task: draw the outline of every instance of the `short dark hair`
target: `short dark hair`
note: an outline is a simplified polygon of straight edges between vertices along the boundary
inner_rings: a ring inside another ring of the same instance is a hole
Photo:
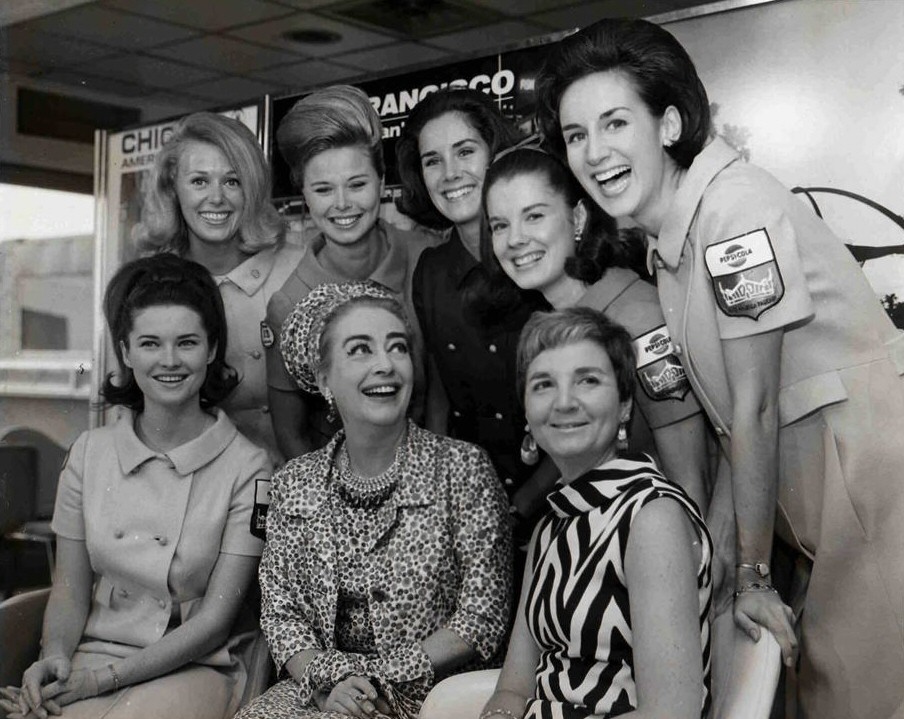
[[[466,88],[449,87],[435,92],[417,104],[411,112],[396,146],[397,166],[402,186],[402,194],[396,201],[397,208],[420,224],[435,229],[445,229],[453,224],[437,210],[429,196],[423,179],[419,148],[419,136],[425,125],[435,119],[449,113],[460,113],[477,132],[488,146],[491,156],[503,149],[516,143],[521,138],[517,128],[500,113],[486,94],[480,91]]]
[[[661,117],[669,106],[676,107],[681,117],[682,129],[680,138],[666,150],[679,166],[687,168],[703,148],[711,133],[711,117],[708,97],[693,62],[684,48],[670,33],[654,23],[636,19],[604,19],[562,40],[548,58],[537,79],[538,106],[537,116],[540,129],[558,154],[565,152],[560,123],[559,106],[563,94],[574,82],[597,72],[616,71],[623,73],[632,81],[638,94],[655,117]]]
[[[520,148],[506,152],[491,164],[484,181],[483,192],[484,207],[490,189],[495,183],[528,174],[536,174],[542,177],[554,191],[561,195],[570,208],[582,201],[587,213],[587,219],[574,255],[566,259],[564,271],[567,275],[587,284],[593,284],[601,279],[609,267],[617,266],[634,268],[643,263],[645,252],[643,241],[627,241],[618,229],[614,220],[589,198],[575,177],[562,161],[544,150],[536,148]],[[483,316],[496,312],[510,311],[514,303],[519,301],[522,292],[503,270],[493,250],[492,239],[487,223],[483,223],[480,241],[480,255],[485,271],[485,281],[472,283],[467,296],[473,308]]]
[[[535,312],[522,329],[517,350],[517,389],[519,398],[524,401],[527,371],[532,361],[542,352],[587,340],[595,343],[606,352],[612,364],[615,373],[620,402],[624,402],[633,397],[636,383],[635,374],[636,359],[630,335],[626,329],[610,319],[602,312],[586,307],[574,307],[550,312]]]
[[[127,345],[136,312],[153,306],[182,306],[194,310],[201,318],[210,346],[216,345],[214,360],[209,364],[206,377],[200,391],[200,404],[204,409],[215,406],[228,396],[238,383],[239,379],[235,370],[226,363],[227,329],[224,307],[219,290],[208,271],[199,264],[168,253],[164,253],[130,262],[122,266],[111,279],[104,296],[104,312],[119,367],[119,378],[109,372],[103,383],[101,393],[106,403],[125,406],[137,412],[143,411],[144,397],[131,371],[124,362],[121,343]]]
[[[382,140],[382,126],[379,117],[366,94],[359,88],[348,85],[334,85],[314,92],[298,100],[280,122],[276,134],[278,148],[289,167],[292,182],[300,191],[303,187],[304,168],[314,157],[327,150],[350,147],[360,147],[366,151],[378,176],[382,177],[385,173]]]

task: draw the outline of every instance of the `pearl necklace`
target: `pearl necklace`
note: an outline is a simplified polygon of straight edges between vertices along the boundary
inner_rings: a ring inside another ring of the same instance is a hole
[[[402,444],[397,448],[393,461],[385,471],[373,477],[365,477],[356,472],[352,467],[347,445],[343,444],[340,454],[338,463],[337,492],[344,501],[354,508],[373,508],[381,505],[393,492],[397,483],[400,460],[402,453]]]

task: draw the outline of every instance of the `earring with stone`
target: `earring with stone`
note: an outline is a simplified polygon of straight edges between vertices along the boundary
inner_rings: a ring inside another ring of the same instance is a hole
[[[616,445],[617,450],[621,453],[625,452],[628,448],[629,444],[627,429],[628,418],[622,420],[618,427]]]
[[[539,460],[539,453],[538,446],[530,430],[529,425],[525,425],[525,429],[526,433],[521,444],[520,453],[521,461],[526,465],[531,466],[536,464]]]

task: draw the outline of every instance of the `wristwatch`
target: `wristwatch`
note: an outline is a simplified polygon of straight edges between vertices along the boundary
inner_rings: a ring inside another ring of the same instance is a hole
[[[751,570],[756,573],[760,577],[765,579],[770,576],[770,568],[767,562],[757,562],[755,563],[740,563],[736,564],[736,568],[741,569],[746,569]]]

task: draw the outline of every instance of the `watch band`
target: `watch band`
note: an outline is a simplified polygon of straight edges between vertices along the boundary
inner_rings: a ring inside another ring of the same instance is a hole
[[[762,578],[766,578],[770,576],[770,568],[767,562],[758,562],[754,563],[740,563],[736,564],[736,568],[741,569],[746,569],[751,570]]]

